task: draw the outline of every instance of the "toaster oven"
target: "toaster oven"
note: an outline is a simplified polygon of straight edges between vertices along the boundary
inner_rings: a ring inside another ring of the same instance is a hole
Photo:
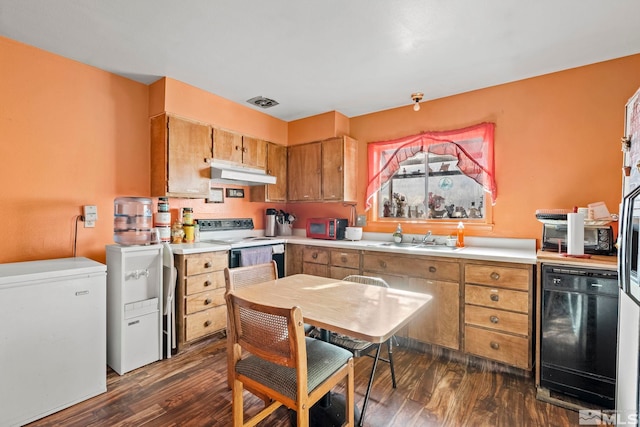
[[[612,226],[584,226],[584,254],[609,255],[615,255],[617,252]],[[546,251],[567,252],[567,224],[543,224],[542,247],[541,249]]]

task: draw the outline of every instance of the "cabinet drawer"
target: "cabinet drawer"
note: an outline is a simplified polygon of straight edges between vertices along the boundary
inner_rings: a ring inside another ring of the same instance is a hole
[[[311,263],[328,264],[330,256],[329,254],[329,250],[327,249],[311,247],[305,247],[303,251],[303,261],[306,262]]]
[[[325,264],[319,264],[307,262],[303,262],[303,269],[302,273],[305,274],[313,275],[317,276],[328,277],[328,272],[329,266]]]
[[[185,274],[189,276],[191,275],[198,274],[220,270],[224,270],[224,268],[228,266],[228,251],[219,251],[217,252],[210,252],[188,255],[185,259]]]
[[[417,257],[390,256],[388,253],[365,253],[363,256],[363,270],[391,274],[409,275],[413,277],[418,277],[427,279],[453,281],[458,283],[460,275],[459,263],[433,260]]]
[[[523,313],[528,313],[529,302],[528,299],[528,292],[523,292],[491,287],[465,284],[465,303],[506,310],[515,311]]]
[[[529,343],[528,338],[491,331],[467,325],[465,328],[465,351],[469,353],[510,364],[525,369],[529,369]]]
[[[226,304],[224,298],[225,292],[225,288],[222,288],[210,291],[187,296],[185,299],[186,306],[185,313],[189,314]]]
[[[336,250],[332,250],[330,256],[330,264],[333,266],[345,267],[359,269],[360,261],[360,255],[357,251]]]
[[[190,341],[221,330],[226,329],[226,306],[222,305],[208,310],[189,315],[185,317],[185,333],[186,341]]]
[[[465,283],[469,283],[482,284],[495,287],[514,289],[525,291],[529,290],[531,283],[530,277],[532,273],[530,269],[515,268],[499,266],[485,265],[479,265],[467,264],[465,267]]]
[[[187,277],[185,279],[185,295],[189,295],[205,291],[222,288],[225,288],[224,270],[221,271],[214,271],[207,274],[203,274]]]
[[[470,305],[465,305],[465,323],[492,329],[499,331],[508,332],[528,336],[528,315],[520,313],[509,312],[496,309]]]
[[[355,275],[359,274],[359,270],[356,268],[351,268],[331,266],[329,268],[329,273],[328,277],[334,278],[337,279],[344,279],[346,276],[351,275]]]

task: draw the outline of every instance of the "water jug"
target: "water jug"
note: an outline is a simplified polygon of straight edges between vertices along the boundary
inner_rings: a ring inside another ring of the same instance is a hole
[[[119,244],[124,245],[145,245],[157,243],[157,231],[153,228],[152,207],[152,200],[149,198],[137,197],[119,197],[114,200],[114,241]]]

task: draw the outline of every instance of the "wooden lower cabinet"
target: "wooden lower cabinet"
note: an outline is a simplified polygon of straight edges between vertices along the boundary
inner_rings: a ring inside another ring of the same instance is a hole
[[[343,249],[312,246],[304,246],[302,250],[302,273],[307,274],[338,279],[342,279],[349,275],[360,273],[360,251],[356,250]]]
[[[477,262],[465,261],[464,352],[495,360],[527,370],[531,370],[533,365],[533,326],[532,322],[533,304],[533,266],[524,264]]]
[[[286,276],[297,274],[302,274],[303,270],[303,252],[304,246],[297,244],[291,244],[289,243],[286,245],[285,258]]]
[[[413,319],[404,332],[404,336],[421,342],[438,345],[456,350],[460,348],[460,262],[456,259],[438,260],[431,257],[399,255],[380,252],[370,252],[364,251],[362,265],[364,275],[378,276],[386,280],[391,287],[430,294],[433,298],[421,312]]]
[[[223,251],[183,255],[175,255],[177,271],[176,308],[176,327],[178,352],[200,339],[226,329],[226,305],[224,299],[225,288],[224,269],[228,264],[228,251]]]
[[[330,249],[322,247],[310,246],[305,246],[303,249],[303,264],[302,273],[307,274],[325,277],[329,277],[329,269]]]
[[[398,254],[385,252],[289,244],[287,252],[287,275],[301,273],[341,279],[350,274],[360,274],[382,278],[395,288],[430,294],[433,298],[421,312],[397,335],[423,343],[435,345],[492,360],[530,371],[533,366],[533,290],[534,270],[533,265],[495,262],[456,258]]]

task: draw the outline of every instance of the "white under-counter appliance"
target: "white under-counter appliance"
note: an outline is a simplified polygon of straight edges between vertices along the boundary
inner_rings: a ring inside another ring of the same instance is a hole
[[[274,237],[255,235],[253,218],[227,218],[225,219],[197,219],[200,230],[201,241],[205,242],[230,246],[229,257],[229,268],[234,268],[251,263],[249,257],[259,260],[256,256],[261,251],[272,260],[276,261],[279,277],[283,277],[285,273],[285,240]]]
[[[23,425],[97,395],[106,391],[106,265],[85,258],[81,257],[0,264],[0,426]]]
[[[107,364],[120,375],[163,358],[163,245],[156,244],[144,246],[132,246],[110,245],[106,246],[107,274]]]

